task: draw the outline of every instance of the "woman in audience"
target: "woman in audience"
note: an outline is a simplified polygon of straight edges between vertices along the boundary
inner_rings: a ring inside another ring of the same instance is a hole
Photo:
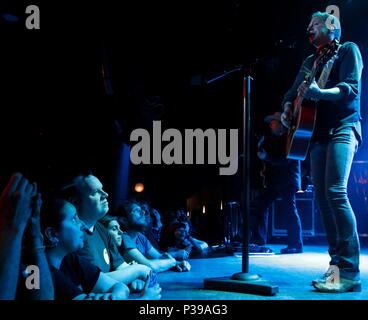
[[[41,220],[45,237],[49,245],[46,251],[47,257],[54,282],[55,294],[55,299],[68,300],[72,299],[79,300],[114,300],[127,299],[130,293],[128,287],[122,283],[115,280],[101,272],[99,268],[93,265],[74,252],[83,247],[84,233],[85,226],[78,217],[76,209],[72,204],[64,200],[55,199],[49,201],[43,209],[42,219]],[[159,299],[161,289],[158,284],[148,289],[150,279],[148,278],[142,299]]]
[[[121,246],[122,242],[122,235],[123,233],[120,228],[120,225],[116,216],[106,215],[106,216],[99,220],[105,227],[112,238],[115,244],[118,248]]]

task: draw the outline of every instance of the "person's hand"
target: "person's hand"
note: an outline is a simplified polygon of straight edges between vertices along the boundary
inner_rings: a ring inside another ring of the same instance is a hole
[[[317,99],[315,100],[321,99],[322,93],[322,92],[318,85],[316,81],[313,81],[309,86],[306,81],[303,81],[297,90],[299,95],[303,98],[310,99]]]
[[[151,300],[157,300],[161,299],[161,288],[159,284],[157,283],[151,287],[149,287],[150,282],[153,275],[153,273],[151,270],[150,274],[146,278],[144,287],[142,291],[142,299]]]
[[[35,245],[42,245],[43,239],[41,231],[40,221],[40,217],[42,204],[42,198],[40,193],[37,193],[37,187],[35,184],[35,188],[34,193],[36,193],[36,196],[32,199],[31,204],[32,211],[31,216],[29,220],[27,232],[29,234],[26,236],[30,237],[30,240],[33,241]]]
[[[73,299],[76,300],[115,300],[114,294],[112,293],[91,293],[84,295],[84,294],[79,296],[76,298]]]
[[[0,196],[0,225],[6,229],[11,229],[23,233],[32,212],[31,203],[31,199],[34,194],[35,185],[30,184],[28,180],[20,173],[17,173],[12,175],[8,184]]]
[[[284,105],[284,110],[282,114],[281,115],[281,122],[286,128],[290,128],[292,124],[292,120],[293,116],[292,111],[292,103],[290,102],[286,102]]]
[[[130,284],[130,288],[132,292],[138,292],[142,291],[145,287],[146,282],[140,279],[137,279],[133,281]]]
[[[184,261],[181,262],[181,267],[183,272],[186,272],[191,270],[191,266],[189,262],[184,260]]]
[[[156,284],[152,287],[148,288],[148,287],[144,290],[142,292],[142,299],[149,300],[160,300],[161,298],[161,292],[162,290],[159,284]]]
[[[184,261],[186,260],[178,262],[177,263],[174,270],[175,270],[179,272],[185,272],[190,271],[191,267],[191,266],[188,261]]]

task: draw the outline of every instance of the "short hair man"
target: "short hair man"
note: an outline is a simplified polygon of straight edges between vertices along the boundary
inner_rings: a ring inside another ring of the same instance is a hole
[[[146,278],[151,270],[143,265],[136,264],[132,265],[128,265],[120,254],[113,240],[103,225],[98,221],[106,215],[109,209],[108,199],[108,194],[103,190],[103,186],[99,179],[90,173],[86,175],[79,175],[74,178],[71,183],[63,188],[65,198],[75,205],[78,211],[78,216],[84,223],[88,231],[85,238],[84,247],[78,251],[78,254],[88,260],[117,281],[121,281],[125,284],[131,284],[131,288],[135,290],[141,290],[145,284],[142,280]]]

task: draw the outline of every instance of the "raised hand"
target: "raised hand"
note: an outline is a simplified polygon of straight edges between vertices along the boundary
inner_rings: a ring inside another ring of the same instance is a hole
[[[5,188],[0,196],[0,226],[9,230],[13,230],[19,232],[24,232],[32,211],[31,204],[31,199],[34,194],[35,185],[30,184],[28,180],[20,173],[16,173],[12,175],[8,184]]]
[[[35,196],[32,198],[31,203],[32,212],[29,221],[26,231],[27,237],[31,238],[29,239],[36,247],[42,245],[43,241],[42,232],[41,234],[40,218],[42,203],[41,193],[37,193],[37,186],[38,185],[34,184],[34,192]]]

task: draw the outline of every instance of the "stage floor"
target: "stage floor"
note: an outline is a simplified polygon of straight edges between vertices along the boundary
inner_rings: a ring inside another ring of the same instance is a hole
[[[250,273],[261,275],[263,279],[279,287],[279,293],[274,296],[265,296],[233,292],[205,290],[202,279],[216,277],[229,277],[234,274],[241,271],[242,256],[228,256],[217,258],[195,259],[190,260],[192,267],[191,272],[181,273],[170,271],[159,274],[158,278],[162,288],[162,300],[169,300],[368,300],[368,248],[364,246],[361,252],[361,270],[362,292],[355,292],[339,294],[324,293],[316,292],[311,285],[311,281],[321,276],[328,268],[329,258],[326,245],[305,245],[303,254],[263,256],[250,256]],[[269,245],[274,252],[278,252],[286,245]]]

